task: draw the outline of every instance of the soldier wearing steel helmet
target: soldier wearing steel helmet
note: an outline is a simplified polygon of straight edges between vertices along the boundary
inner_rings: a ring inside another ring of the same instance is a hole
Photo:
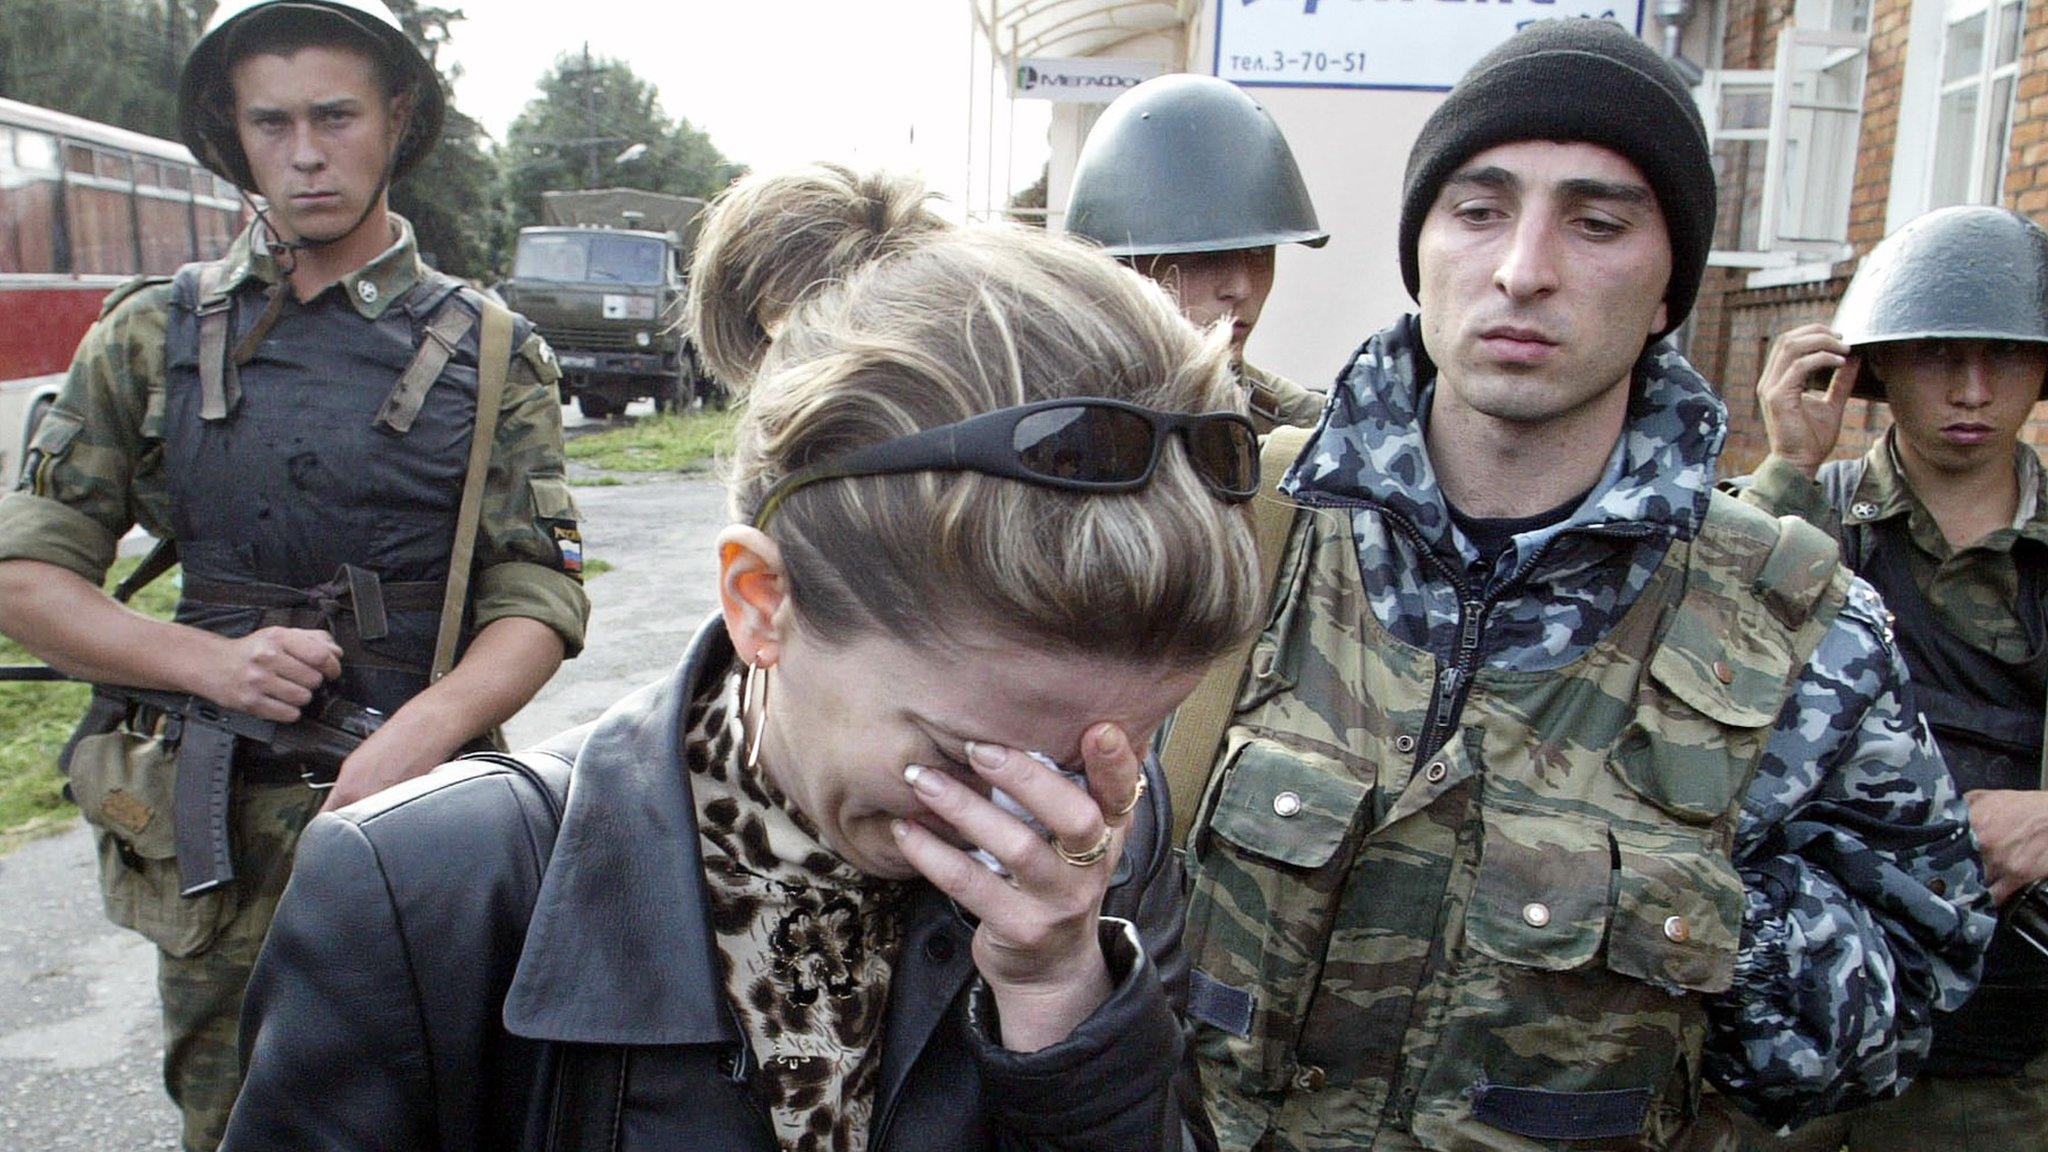
[[[2044,699],[2048,699],[2048,475],[2020,434],[2048,384],[2048,233],[2018,214],[1997,207],[1957,207],[1924,214],[1866,256],[1829,325],[1792,328],[1775,342],[1758,387],[1771,453],[1746,489],[1746,499],[1777,513],[1799,515],[1839,536],[1850,565],[1879,589],[1891,611],[1913,686],[1958,789],[1966,794],[1994,900],[2007,907],[2021,888],[2048,875],[2048,793],[2042,792]],[[1934,1151],[2036,1147],[2048,1131],[2048,959],[2004,925],[1992,944],[1980,989],[1958,1011],[1938,1014],[1922,1076],[1897,1099],[1825,1120],[1769,1147],[1820,1150],[1913,1147]],[[1888,403],[1894,424],[1860,458],[1830,461],[1850,395]]]
[[[117,289],[78,351],[65,388],[34,442],[18,489],[0,503],[0,628],[65,671],[96,682],[188,696],[280,725],[296,720],[318,695],[381,711],[388,719],[342,762],[330,793],[307,787],[300,764],[243,741],[231,753],[227,806],[234,877],[208,889],[183,881],[170,848],[190,824],[173,803],[175,726],[152,709],[118,710],[75,746],[70,786],[96,831],[108,915],[159,945],[168,1090],[182,1112],[185,1149],[215,1148],[241,1079],[235,1031],[244,984],[288,875],[299,831],[324,803],[336,807],[428,770],[506,721],[581,643],[588,605],[580,585],[581,543],[565,482],[554,359],[529,325],[420,262],[411,225],[388,210],[388,189],[436,145],[445,106],[437,76],[379,0],[230,0],[219,8],[186,64],[179,91],[181,135],[203,164],[259,198],[255,219],[222,259]],[[119,538],[134,524],[175,545],[184,574],[175,624],[133,614],[98,590]],[[458,529],[474,439],[482,480],[474,530]]]
[[[1175,74],[1142,83],[1110,104],[1090,134],[1077,163],[1065,221],[1069,232],[1089,239],[1172,291],[1186,316],[1200,326],[1228,321],[1234,360],[1253,420],[1261,434],[1281,425],[1312,426],[1320,414],[1325,396],[1246,362],[1243,351],[1273,285],[1276,246],[1287,242],[1319,247],[1327,242],[1288,144],[1272,117],[1240,88],[1210,76]]]

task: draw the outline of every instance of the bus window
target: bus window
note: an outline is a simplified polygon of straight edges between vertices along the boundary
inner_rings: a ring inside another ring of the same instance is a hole
[[[174,163],[166,163],[162,169],[162,186],[175,191],[189,191],[191,187],[188,169]]]
[[[217,202],[200,201],[194,204],[194,209],[199,259],[213,259],[223,254],[233,240],[241,225],[240,214],[235,208],[221,205]]]
[[[77,145],[67,145],[67,161],[66,220],[71,240],[72,272],[84,274],[133,274],[136,270],[136,247],[130,204],[132,192],[124,183],[117,187],[114,179],[84,175],[100,170],[90,149]],[[115,157],[118,163],[106,165],[109,171],[127,171],[126,157]]]
[[[22,129],[6,130],[12,147],[0,146],[0,273],[53,273],[57,271],[58,195],[55,142],[46,135]],[[0,144],[8,143],[7,137],[0,137]]]
[[[187,195],[159,188],[137,188],[135,201],[142,249],[142,273],[167,274],[193,259],[193,207]]]

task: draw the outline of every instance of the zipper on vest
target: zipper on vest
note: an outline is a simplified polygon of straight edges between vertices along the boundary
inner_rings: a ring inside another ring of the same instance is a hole
[[[1479,671],[1481,641],[1486,617],[1496,605],[1523,586],[1527,578],[1556,543],[1570,535],[1597,535],[1619,540],[1639,541],[1657,532],[1651,525],[1630,522],[1590,525],[1561,532],[1542,542],[1511,574],[1483,596],[1475,597],[1462,577],[1423,546],[1419,531],[1391,513],[1383,513],[1390,522],[1400,525],[1419,550],[1432,558],[1460,598],[1459,639],[1450,665],[1438,679],[1436,694],[1431,703],[1428,739],[1419,743],[1416,768],[1446,744],[1464,703],[1463,695]]]
[[[1411,771],[1417,770],[1447,742],[1463,706],[1464,695],[1477,673],[1486,616],[1497,603],[1524,584],[1528,575],[1557,542],[1571,535],[1605,536],[1617,540],[1640,541],[1661,531],[1658,526],[1638,521],[1611,521],[1569,528],[1550,537],[1518,565],[1514,572],[1485,595],[1476,595],[1462,570],[1439,555],[1415,524],[1380,501],[1343,496],[1312,490],[1295,494],[1297,502],[1308,507],[1373,511],[1408,540],[1416,552],[1453,591],[1459,600],[1458,641],[1448,663],[1434,679],[1432,695],[1424,726],[1425,739],[1418,740]]]
[[[1491,600],[1463,598],[1470,594],[1461,587],[1459,639],[1451,661],[1439,676],[1430,708],[1431,721],[1427,738],[1418,748],[1417,764],[1438,751],[1448,740],[1456,718],[1462,709],[1462,690],[1476,673],[1484,620],[1492,604]]]
[[[1296,495],[1299,502],[1310,507],[1372,510],[1409,541],[1417,554],[1453,589],[1460,603],[1459,642],[1451,660],[1434,678],[1432,695],[1424,726],[1425,739],[1418,740],[1411,771],[1415,771],[1446,742],[1458,711],[1454,705],[1474,669],[1487,603],[1475,597],[1462,572],[1439,555],[1410,520],[1377,501],[1359,499],[1312,491]]]

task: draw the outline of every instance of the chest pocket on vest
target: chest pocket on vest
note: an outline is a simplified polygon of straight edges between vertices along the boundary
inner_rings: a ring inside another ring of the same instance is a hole
[[[1370,787],[1334,758],[1236,732],[1225,772],[1190,864],[1193,887],[1186,939],[1196,984],[1190,1015],[1215,1030],[1200,1038],[1211,1057],[1237,1069],[1246,1092],[1277,1089],[1291,1072],[1290,1057],[1323,959],[1336,902]]]
[[[1617,742],[1611,765],[1631,789],[1659,808],[1690,823],[1712,823],[1731,812],[1746,787],[1782,703],[1791,655],[1732,628],[1718,632],[1702,614],[1680,611],[1672,621],[1652,659],[1634,718]]]
[[[1454,1126],[1469,1124],[1575,1147],[1574,1141],[1629,1138],[1628,1147],[1663,1148],[1697,1111],[1692,1086],[1706,1027],[1701,994],[1729,988],[1741,924],[1742,883],[1713,840],[1683,828],[1666,830],[1609,824],[1596,818],[1547,812],[1487,810],[1479,871],[1464,921],[1465,945],[1473,959],[1457,967],[1423,1107]]]

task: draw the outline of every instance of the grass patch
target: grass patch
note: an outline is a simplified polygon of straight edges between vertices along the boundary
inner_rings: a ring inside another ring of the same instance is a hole
[[[626,482],[617,475],[572,476],[568,481],[570,487],[606,487],[621,486]]]
[[[614,566],[609,562],[599,558],[592,558],[585,561],[582,572],[583,576],[586,580],[603,574],[612,570]]]
[[[619,472],[675,472],[703,470],[717,454],[728,451],[738,416],[734,409],[722,412],[695,410],[680,414],[667,414],[640,419],[629,425],[577,437],[566,444],[567,457],[592,467]]]
[[[66,818],[73,809],[61,794],[62,780],[56,769],[56,757],[85,708],[90,690],[83,684],[0,682],[0,835],[37,821]],[[132,606],[150,615],[169,620],[177,600],[177,581],[165,575],[137,595]],[[0,637],[0,665],[40,663],[23,648]],[[108,579],[109,589],[137,565],[138,557],[119,561]]]

